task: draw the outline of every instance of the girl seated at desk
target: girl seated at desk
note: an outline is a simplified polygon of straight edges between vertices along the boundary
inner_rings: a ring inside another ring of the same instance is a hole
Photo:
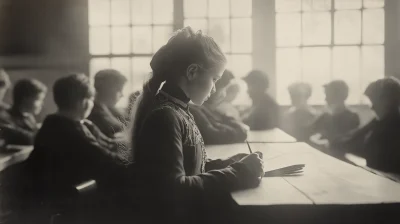
[[[238,155],[226,160],[207,160],[203,139],[189,110],[189,100],[200,106],[215,90],[215,83],[221,76],[225,68],[226,58],[213,39],[199,32],[195,33],[189,26],[180,30],[162,47],[154,55],[150,64],[153,72],[152,78],[143,86],[143,90],[134,106],[132,116],[132,131],[131,135],[133,155],[135,169],[133,182],[136,186],[135,201],[139,202],[141,213],[149,218],[170,223],[206,223],[212,221],[219,223],[224,223],[216,218],[224,217],[225,223],[233,223],[226,220],[232,216],[233,212],[228,213],[228,203],[221,204],[217,203],[217,198],[228,196],[230,191],[258,186],[260,177],[263,171],[262,161],[258,152],[248,155]],[[218,212],[218,215],[210,215],[211,211]],[[160,90],[160,85],[165,83]]]

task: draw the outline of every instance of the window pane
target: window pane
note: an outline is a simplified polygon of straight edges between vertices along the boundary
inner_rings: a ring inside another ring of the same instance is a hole
[[[89,24],[92,25],[109,25],[110,23],[110,2],[107,0],[89,0]]]
[[[361,91],[364,91],[368,85],[371,82],[384,77],[384,48],[381,44],[381,46],[363,46],[361,50],[361,54],[362,82],[362,87]]]
[[[360,9],[362,5],[362,0],[335,0],[334,5],[335,5],[335,9]]]
[[[231,7],[231,16],[234,17],[251,17],[252,13],[252,0],[232,0],[230,1]]]
[[[128,25],[130,21],[130,8],[129,10],[130,5],[129,0],[121,0],[117,1],[113,0],[115,1],[111,1],[111,8],[112,12],[111,17],[112,25]]]
[[[173,0],[153,0],[153,23],[156,24],[172,24],[173,20]]]
[[[305,11],[327,11],[331,9],[331,0],[302,0],[302,10]]]
[[[229,16],[229,0],[220,0],[214,1],[210,0],[208,1],[209,17],[218,18],[228,18]]]
[[[208,33],[218,44],[223,51],[226,52],[230,51],[230,28],[229,19],[210,19],[209,22],[209,28]]]
[[[353,10],[355,11],[341,11],[335,12],[334,27],[335,28],[334,32],[334,36],[335,44],[360,44],[361,40],[361,11],[357,10]]]
[[[112,53],[115,54],[126,54],[130,53],[130,28],[128,27],[113,27],[112,30]]]
[[[129,95],[132,91],[131,80],[131,72],[130,74],[131,66],[131,62],[130,58],[118,57],[114,57],[116,58],[111,58],[111,68],[118,70],[120,73],[126,77],[128,81],[124,87],[123,92],[123,96],[117,104],[116,106],[119,107],[126,107],[128,100]]]
[[[298,46],[300,45],[301,37],[301,20],[300,13],[292,13],[288,14],[284,13],[280,13],[276,14],[276,42],[277,46]]]
[[[248,19],[232,19],[231,22],[232,32],[231,36],[232,40],[232,52],[235,53],[250,53],[252,50],[252,22],[250,18]]]
[[[290,84],[296,81],[299,81],[301,76],[301,52],[299,48],[278,48],[276,51],[276,69],[277,77],[276,75],[277,85],[277,101],[281,104],[286,105],[290,104],[290,98],[287,89]]]
[[[185,18],[207,17],[207,0],[184,0],[184,14]]]
[[[150,73],[152,71],[150,65],[151,57],[133,57],[132,60],[132,91],[136,91],[142,89],[143,84],[147,81],[148,81],[151,76]]]
[[[110,63],[110,59],[108,58],[94,58],[90,60],[90,77],[93,78],[95,74],[99,71],[103,69],[109,69],[111,67]]]
[[[355,46],[350,46],[346,47],[333,47],[333,74],[334,79],[338,79],[343,80],[348,84],[349,88],[349,96],[347,102],[351,104],[359,104],[361,99],[360,91],[361,87],[360,66],[360,48]]]
[[[384,10],[382,9],[372,9],[370,10],[364,10],[363,13],[363,43],[366,44],[383,44],[384,42]]]
[[[367,8],[379,8],[384,7],[384,0],[364,0],[364,7]]]
[[[152,2],[149,0],[130,0],[132,1],[131,4],[132,8],[131,12],[132,24],[150,24],[152,23],[152,19],[151,17],[152,13],[151,4]]]
[[[240,78],[245,77],[249,71],[250,72],[252,69],[252,60],[251,55],[247,55],[243,54],[245,55],[227,55],[227,59],[228,61],[227,65],[227,69],[231,70],[235,77]]]
[[[202,32],[206,34],[208,31],[207,19],[185,19],[184,22],[184,27],[189,26],[195,31],[201,30]]]
[[[133,53],[151,53],[152,51],[152,30],[150,26],[146,26],[144,27],[133,27],[132,30],[132,49]]]
[[[330,48],[326,47],[310,47],[306,48],[303,48],[302,55],[302,65],[303,69],[302,76],[302,81],[309,83],[312,87],[313,93],[309,100],[309,104],[324,104],[325,100],[323,85],[330,81],[331,73],[331,52]]]
[[[302,32],[303,36],[302,40],[304,45],[329,45],[331,42],[331,14],[328,12],[316,12],[314,13],[303,13],[303,18],[302,22],[303,28]]]
[[[90,50],[90,54],[94,55],[105,54],[109,54],[110,52],[110,29],[107,27],[91,27],[89,33],[90,31],[90,43],[89,41],[90,47],[89,45]]]
[[[297,12],[301,10],[301,0],[276,0],[275,2],[275,6],[276,12]]]
[[[153,53],[154,53],[162,46],[166,44],[169,39],[172,35],[173,30],[172,26],[157,26],[153,27]]]

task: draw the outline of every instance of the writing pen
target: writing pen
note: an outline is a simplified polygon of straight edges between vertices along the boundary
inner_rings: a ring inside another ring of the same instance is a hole
[[[250,153],[251,155],[253,153],[248,141],[246,140],[247,145]]]

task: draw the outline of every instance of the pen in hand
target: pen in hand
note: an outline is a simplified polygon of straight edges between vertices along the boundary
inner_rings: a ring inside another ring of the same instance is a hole
[[[251,155],[253,153],[248,141],[246,140],[247,145],[250,153]]]

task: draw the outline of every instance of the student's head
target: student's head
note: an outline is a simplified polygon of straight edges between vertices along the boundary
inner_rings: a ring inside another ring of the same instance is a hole
[[[234,78],[234,76],[231,71],[227,70],[225,70],[222,75],[220,79],[216,82],[215,87],[215,92],[212,94],[207,102],[213,104],[218,104],[222,102],[226,97],[226,90],[230,83]]]
[[[22,79],[17,82],[13,88],[13,108],[23,113],[29,113],[35,115],[39,114],[41,112],[47,91],[47,87],[41,82],[35,79]]]
[[[348,86],[344,81],[340,80],[334,80],[324,85],[325,95],[325,100],[328,106],[330,107],[334,107],[338,105],[343,105],[345,102],[348,96],[349,92],[349,88]]]
[[[269,79],[267,74],[262,71],[258,70],[252,70],[244,79],[248,87],[248,93],[250,98],[254,100],[265,94],[265,93],[269,86]]]
[[[57,106],[59,111],[64,112],[68,112],[76,116],[80,120],[87,118],[92,110],[95,92],[94,88],[91,84],[89,79],[86,75],[82,74],[73,74],[68,76],[60,78],[55,83],[53,87],[53,94],[54,100]]]
[[[380,79],[376,81],[371,83],[365,90],[365,94],[370,100],[372,105],[372,109],[376,113],[377,117],[381,119],[385,117],[385,116],[394,112],[398,112],[399,107],[400,103],[400,81],[393,77],[385,77],[387,78]]]
[[[312,93],[312,89],[310,84],[301,82],[295,82],[288,87],[289,94],[291,99],[292,105],[296,107],[299,107],[307,105],[307,102],[310,97]]]
[[[96,100],[97,100],[107,105],[107,106],[114,107],[121,98],[124,87],[127,81],[126,77],[116,70],[112,69],[106,69],[100,71],[96,73],[94,80],[94,84],[96,91]]]
[[[2,101],[4,97],[5,94],[9,88],[11,84],[10,80],[8,75],[4,69],[0,68],[0,101]]]
[[[240,91],[240,87],[238,83],[234,82],[231,82],[226,89],[226,94],[225,101],[231,103],[235,100]]]
[[[195,33],[190,27],[185,27],[174,34],[167,43],[156,52],[150,63],[153,72],[153,76],[149,81],[149,86],[153,96],[163,81],[170,83],[174,83],[180,86],[193,103],[200,105],[215,91],[215,82],[221,77],[226,65],[226,59],[220,48],[212,38],[203,34],[199,31]]]

